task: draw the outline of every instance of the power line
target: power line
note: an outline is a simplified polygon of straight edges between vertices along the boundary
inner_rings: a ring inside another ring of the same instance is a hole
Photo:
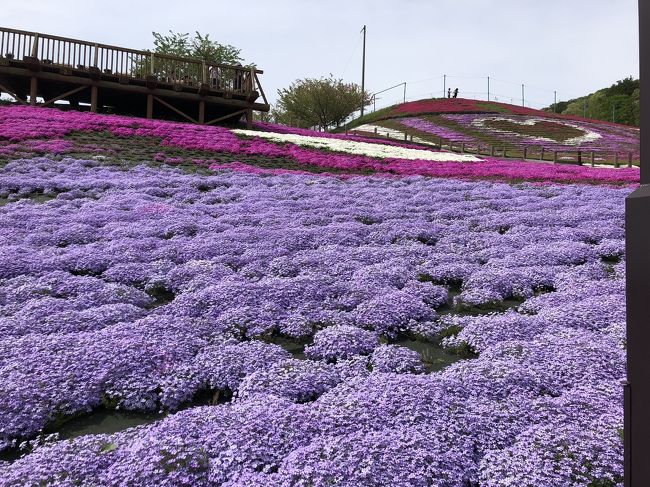
[[[362,40],[363,37],[360,32],[357,37],[357,41],[350,55],[345,64],[345,66],[341,74],[342,75],[346,73],[350,63],[354,56],[356,55]]]

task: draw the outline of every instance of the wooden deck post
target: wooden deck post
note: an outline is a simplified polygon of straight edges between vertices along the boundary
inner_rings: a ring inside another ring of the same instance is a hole
[[[595,155],[594,151],[591,151],[590,157],[590,161],[591,167],[594,167],[595,163]]]
[[[579,165],[581,166],[582,164],[582,151],[578,150],[577,156],[578,164]]]
[[[462,142],[461,145],[461,153],[465,153],[465,142]]]
[[[37,91],[37,84],[38,82],[36,77],[32,75],[30,82],[30,103],[32,106],[36,105]]]
[[[200,99],[199,104],[199,113],[198,118],[199,124],[204,124],[205,122],[205,101]]]
[[[37,58],[38,54],[39,35],[40,34],[36,33],[34,35],[34,39],[31,52],[31,57],[36,58]]]
[[[153,95],[148,93],[147,98],[146,117],[150,120],[153,116]]]
[[[523,151],[523,159],[526,160],[527,158],[527,146],[524,146]]]
[[[92,86],[91,87],[91,112],[95,113],[97,112],[98,98],[98,87],[94,85]]]
[[[618,168],[620,166],[619,163],[619,154],[617,151],[615,154],[615,165],[614,163],[615,168]]]
[[[553,163],[556,164],[558,160],[558,151],[556,150],[554,151],[553,152]]]
[[[490,156],[494,156],[495,154],[495,149],[493,145],[491,145],[490,148]]]
[[[250,108],[249,110],[246,110],[246,115],[247,129],[251,130],[253,127],[253,112]]]
[[[544,161],[544,154],[545,150],[543,146],[541,148],[541,153],[540,160]]]
[[[628,168],[631,168],[632,166],[632,152],[629,152],[628,155]]]
[[[507,156],[507,149],[505,145],[503,147],[503,157],[506,158]]]

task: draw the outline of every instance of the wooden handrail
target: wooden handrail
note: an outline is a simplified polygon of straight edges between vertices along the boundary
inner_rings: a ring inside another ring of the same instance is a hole
[[[40,41],[46,39],[82,45],[92,48],[113,50],[123,52],[128,54],[144,56],[150,56],[153,52],[149,50],[140,50],[105,44],[92,42],[73,38],[69,38],[29,31],[0,27],[0,32],[29,36],[33,39],[37,39]],[[203,60],[195,58],[155,53],[155,57],[170,60],[201,64]],[[206,62],[210,66],[247,71],[251,69],[250,67]],[[263,70],[255,69],[255,74],[263,74]]]

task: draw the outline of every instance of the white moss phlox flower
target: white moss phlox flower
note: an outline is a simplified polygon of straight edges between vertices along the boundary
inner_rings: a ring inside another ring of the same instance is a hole
[[[261,137],[274,141],[292,143],[298,145],[352,154],[378,158],[388,158],[414,160],[468,162],[477,162],[483,160],[474,156],[444,152],[438,152],[387,145],[332,138],[291,134],[285,134],[238,129],[233,129],[234,133],[248,136]]]

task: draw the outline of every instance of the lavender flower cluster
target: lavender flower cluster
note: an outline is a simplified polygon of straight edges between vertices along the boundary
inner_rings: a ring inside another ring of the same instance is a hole
[[[104,406],[129,410],[169,412],[161,421],[116,433],[34,441],[29,452],[14,462],[0,462],[0,485],[221,485],[225,486],[370,485],[467,487],[622,485],[622,395],[618,384],[625,376],[623,201],[631,189],[599,186],[510,184],[446,179],[257,175],[224,171],[205,177],[171,169],[140,166],[126,171],[94,161],[36,159],[13,161],[0,170],[0,426],[0,449],[31,439],[56,420]],[[428,340],[442,332],[449,350],[465,347],[479,354],[477,358],[460,361],[437,373],[426,374],[416,353],[389,342],[403,335]],[[187,407],[195,395],[205,390],[233,395],[228,404]],[[308,343],[301,360],[271,341],[280,336]],[[521,303],[516,309],[497,311],[506,299]]]

